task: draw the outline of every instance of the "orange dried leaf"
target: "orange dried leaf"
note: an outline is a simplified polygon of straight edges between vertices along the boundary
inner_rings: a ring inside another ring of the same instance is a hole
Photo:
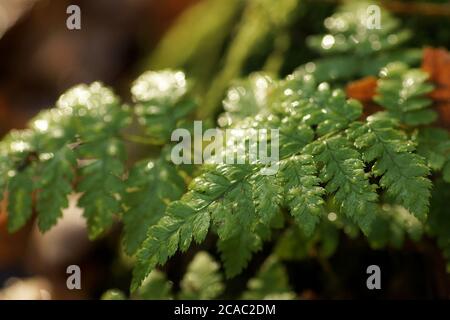
[[[350,98],[356,99],[362,102],[366,102],[371,101],[375,93],[377,85],[377,78],[369,76],[359,80],[351,82],[347,85],[346,90],[347,96]]]
[[[435,107],[439,114],[439,120],[440,124],[450,129],[450,53],[446,49],[438,48],[431,48],[429,47],[424,49],[424,52],[422,64],[422,69],[430,74],[430,79],[436,87],[436,89],[428,95],[435,101]]]

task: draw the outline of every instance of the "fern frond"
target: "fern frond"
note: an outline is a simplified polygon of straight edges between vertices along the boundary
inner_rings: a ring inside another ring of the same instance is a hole
[[[378,198],[376,191],[376,186],[369,182],[368,175],[364,170],[364,164],[358,151],[356,151],[345,137],[338,135],[333,137],[316,141],[305,147],[305,152],[314,156],[315,161],[319,163],[322,167],[319,176],[322,182],[326,184],[325,188],[326,192],[334,197],[334,201],[338,204],[340,212],[346,215],[358,224],[362,231],[367,234],[370,230],[370,226],[376,214],[376,202]]]
[[[136,291],[135,295],[137,299],[150,300],[164,300],[173,299],[172,289],[173,285],[171,281],[169,281],[164,273],[158,270],[153,270],[144,281],[143,285]]]
[[[394,61],[403,61],[409,65],[418,64],[422,54],[420,49],[398,49],[411,38],[411,31],[399,27],[400,21],[382,8],[380,13],[382,28],[367,26],[367,23],[373,22],[368,11],[371,5],[378,5],[374,2],[358,1],[352,1],[341,6],[336,13],[325,19],[324,25],[326,29],[326,34],[311,36],[307,39],[308,46],[325,57],[308,63],[298,68],[297,73],[302,75],[311,74],[320,82],[325,81],[337,81],[354,79],[370,75],[376,75],[383,66]]]
[[[131,91],[133,100],[136,103],[134,111],[138,118],[138,122],[142,125],[145,131],[156,143],[163,144],[170,140],[170,136],[173,130],[179,126],[181,120],[188,116],[196,106],[195,100],[189,93],[189,84],[184,73],[180,71],[165,70],[160,72],[148,71],[141,75],[133,84]]]
[[[336,250],[339,243],[339,229],[334,224],[324,218],[318,225],[315,232],[308,237],[297,225],[293,225],[286,229],[275,244],[274,254],[282,260],[290,261],[301,260],[318,256],[325,258],[330,257]]]
[[[67,208],[69,204],[68,197],[72,190],[72,182],[75,176],[74,168],[76,168],[76,156],[73,150],[68,147],[63,147],[58,151],[49,159],[42,163],[42,170],[39,175],[39,180],[37,183],[38,193],[36,201],[36,208],[39,213],[38,218],[38,225],[41,231],[48,231],[57,221],[62,214],[62,209]]]
[[[243,269],[247,266],[253,254],[262,249],[263,239],[259,233],[258,230],[251,232],[242,230],[242,231],[226,239],[219,239],[217,244],[225,270],[226,277],[231,278],[241,273]]]
[[[113,221],[114,215],[120,213],[120,199],[124,191],[124,185],[122,179],[124,172],[123,159],[124,161],[124,147],[121,141],[113,139],[94,143],[89,143],[81,146],[79,152],[83,157],[94,158],[94,161],[81,168],[80,173],[81,181],[77,187],[77,192],[84,192],[78,202],[79,207],[84,209],[83,215],[86,217],[88,223],[89,237],[93,239],[99,236],[112,225]]]
[[[247,284],[247,289],[243,294],[242,298],[252,300],[270,299],[277,300],[287,300],[294,299],[295,295],[289,285],[289,281],[286,269],[284,267],[280,261],[274,256],[269,256],[263,264],[255,277],[249,280]]]
[[[253,73],[248,78],[235,81],[226,93],[226,97],[223,101],[223,106],[225,111],[218,119],[218,124],[221,126],[229,126],[250,116],[254,116],[267,108],[268,101],[268,96],[274,81],[267,75],[262,73],[261,73]]]
[[[448,131],[438,128],[421,128],[416,136],[417,144],[417,153],[425,158],[429,167],[437,172],[442,171],[443,178],[446,182],[450,182],[450,135]]]
[[[88,85],[79,85],[69,90],[60,97],[55,108],[40,113],[29,123],[29,129],[13,132],[2,141],[2,156],[10,159],[2,164],[3,185],[7,185],[10,196],[10,230],[17,230],[30,218],[32,209],[32,191],[37,190],[37,208],[40,229],[45,231],[55,224],[61,215],[61,210],[67,206],[66,196],[72,191],[72,182],[77,165],[75,159],[90,161],[81,171],[90,176],[79,186],[78,191],[92,191],[96,194],[84,195],[80,200],[81,206],[85,207],[85,214],[88,219],[91,237],[97,237],[112,221],[112,211],[118,212],[117,200],[112,194],[118,185],[109,175],[113,171],[117,178],[122,172],[122,162],[114,158],[122,151],[121,143],[117,138],[121,129],[129,123],[128,109],[120,105],[118,98],[106,87],[99,83]],[[97,183],[104,186],[102,194],[99,190]],[[20,200],[22,204],[15,203]]]
[[[291,214],[299,226],[307,236],[311,235],[319,221],[323,208],[324,202],[322,198],[325,192],[323,188],[319,186],[321,181],[317,176],[317,170],[315,162],[311,156],[304,155],[302,156],[293,156],[281,162],[281,176],[282,174],[285,190],[285,194],[284,198]]]
[[[425,95],[433,90],[433,86],[426,82],[428,78],[428,74],[421,70],[417,69],[410,69],[403,63],[398,62],[389,64],[380,71],[380,78],[377,84],[377,94],[373,99],[388,111],[387,117],[392,117],[407,125],[413,126],[429,124],[435,121],[437,117],[436,112],[427,108],[433,102],[425,96]]]
[[[368,240],[371,246],[375,248],[381,248],[390,245],[398,249],[402,247],[406,236],[410,236],[408,237],[415,241],[419,241],[423,233],[423,225],[415,216],[402,207],[385,204],[382,205],[376,218],[373,224],[372,229],[368,236]]]
[[[366,25],[371,22],[368,11],[369,6],[375,4],[370,2],[362,1],[357,2],[351,2],[341,6],[336,13],[326,19],[324,25],[328,33],[324,35],[312,36],[307,40],[310,47],[323,54],[342,53],[354,53],[355,55],[362,56],[391,49],[396,47],[403,43],[411,37],[411,32],[407,30],[399,30],[400,21],[392,16],[388,11],[381,9],[380,16],[382,16],[382,27],[379,28]]]
[[[277,175],[253,175],[251,180],[253,201],[256,213],[260,219],[262,223],[266,225],[270,224],[280,210],[283,200],[283,180]]]
[[[426,165],[423,158],[413,152],[415,148],[411,141],[407,138],[406,134],[395,128],[395,121],[384,119],[378,119],[375,115],[368,118],[366,123],[357,122],[353,124],[347,132],[357,148],[361,151],[365,162],[368,163],[374,162],[371,171],[374,176],[381,177],[379,184],[382,188],[386,190],[388,197],[394,200],[398,204],[402,205],[415,215],[419,220],[424,221],[428,210],[430,194],[431,182],[427,177],[429,173],[429,169]]]
[[[100,298],[102,300],[126,300],[127,298],[125,294],[120,290],[116,289],[110,289],[105,292],[104,292]]]
[[[23,227],[32,215],[32,197],[31,197],[34,187],[34,183],[33,179],[34,171],[32,167],[30,167],[16,173],[10,180],[8,187],[9,194],[8,203],[8,229],[10,232],[14,232]]]
[[[175,167],[172,163],[166,160],[164,154],[155,161],[144,160],[136,163],[130,172],[126,184],[127,189],[124,195],[123,204],[126,208],[123,215],[124,227],[124,241],[125,249],[128,254],[134,254],[145,239],[149,227],[156,224],[158,220],[162,218],[166,209],[167,204],[180,198],[184,191],[184,181]]]
[[[131,284],[131,290],[133,291],[137,289],[148,274],[153,270],[156,265],[163,264],[179,249],[185,251],[190,245],[193,239],[198,243],[203,241],[207,234],[210,223],[210,215],[208,211],[200,208],[195,208],[181,201],[175,201],[168,206],[166,215],[155,225],[149,228],[147,237],[137,254],[137,261],[133,273],[133,280]]]
[[[197,300],[216,299],[224,290],[223,277],[219,270],[220,268],[219,264],[206,252],[198,252],[188,266],[187,271],[180,283],[181,291],[179,295],[179,299]]]
[[[362,113],[362,105],[357,101],[351,99],[347,100],[344,91],[337,89],[333,91],[327,83],[321,83],[319,86],[314,78],[310,76],[292,75],[280,84],[277,94],[277,101],[273,103],[273,110],[277,113],[279,112],[287,118],[283,122],[292,124],[296,120],[305,125],[316,128],[317,135],[322,136],[333,132],[337,132],[344,129],[352,122],[358,119]]]

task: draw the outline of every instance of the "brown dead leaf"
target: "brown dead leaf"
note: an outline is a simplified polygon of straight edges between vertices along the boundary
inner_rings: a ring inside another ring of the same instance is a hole
[[[434,91],[430,93],[430,97],[435,101],[435,107],[439,114],[439,123],[446,128],[450,128],[450,52],[442,48],[434,48],[428,47],[424,49],[423,59],[421,68],[430,75],[430,79],[436,87]]]
[[[362,118],[365,119],[370,115],[376,112],[381,110],[381,108],[373,102],[373,97],[375,96],[377,84],[377,77],[369,76],[349,83],[346,88],[346,93],[348,97],[358,100],[364,105],[364,109]]]
[[[349,83],[346,88],[346,92],[348,97],[356,99],[362,102],[367,102],[371,101],[375,94],[376,89],[377,85],[377,78],[371,76],[366,77]]]

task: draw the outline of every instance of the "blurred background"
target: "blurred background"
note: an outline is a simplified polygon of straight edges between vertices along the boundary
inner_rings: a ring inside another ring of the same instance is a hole
[[[340,1],[210,0],[0,0],[0,132],[2,136],[12,128],[23,128],[28,120],[42,109],[51,107],[61,93],[73,85],[99,80],[112,87],[124,100],[128,102],[130,83],[146,69],[183,68],[196,79],[197,90],[207,96],[203,111],[206,115],[215,114],[229,80],[261,69],[274,74],[285,75],[301,64],[318,56],[305,45],[306,36],[323,32],[323,19],[333,13]],[[33,222],[14,235],[7,235],[5,207],[3,202],[0,214],[0,299],[14,298],[47,299],[77,299],[98,298],[107,288],[118,287],[127,290],[130,276],[126,258],[120,252],[119,225],[101,240],[93,243],[88,241],[84,222],[78,209],[73,206],[65,211],[64,217],[54,229],[44,235],[40,234]],[[450,48],[450,11],[448,1],[387,1],[393,12],[415,33],[410,45],[421,47],[427,45]],[[442,294],[438,279],[428,273],[427,264],[444,262],[433,260],[417,263],[416,253],[409,253],[408,248],[393,259],[389,250],[372,253],[387,263],[386,268],[397,277],[389,297],[428,297]],[[326,281],[313,272],[321,267],[314,261],[305,263],[299,273],[314,275],[308,279],[294,279],[305,298],[314,298],[325,286]],[[370,261],[373,257],[367,254],[367,243],[353,248],[344,240],[334,262],[344,268],[350,250],[363,261]],[[71,264],[81,265],[83,290],[66,290],[66,267]],[[67,30],[66,25],[66,8],[73,3],[81,8],[81,30]],[[363,288],[352,286],[350,274],[344,297],[363,296]],[[257,2],[264,3],[273,10],[260,11]],[[401,269],[404,264],[411,264],[411,273]],[[176,268],[168,271],[176,276]],[[318,296],[328,297],[326,291]],[[217,75],[219,80],[210,86]]]
[[[121,93],[126,92],[131,80],[141,71],[140,63],[143,63],[171,23],[187,6],[193,4],[197,0],[169,0],[165,1],[125,0],[68,1],[64,0],[0,0],[0,112],[2,133],[14,127],[21,127],[27,119],[41,109],[51,106],[62,92],[75,84],[100,80],[114,87]],[[82,18],[82,30],[68,30],[66,26],[66,8],[72,4],[76,4],[81,8]]]

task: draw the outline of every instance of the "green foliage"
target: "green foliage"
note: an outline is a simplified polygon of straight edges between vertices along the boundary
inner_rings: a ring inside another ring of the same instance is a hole
[[[36,210],[40,213],[38,217],[38,222],[39,228],[43,231],[49,230],[56,223],[62,212],[61,210],[68,207],[68,196],[72,190],[72,182],[75,176],[74,171],[76,164],[76,156],[72,149],[68,147],[63,147],[50,159],[45,161],[49,162],[43,166],[38,183],[40,191],[36,200]]]
[[[179,284],[179,291],[175,293],[173,284],[162,271],[157,270],[153,270],[144,281],[142,285],[131,295],[130,299],[143,300],[165,300],[169,299],[192,300],[204,300],[217,299],[222,297],[225,290],[225,286],[219,264],[207,252],[199,251],[190,262],[184,275]],[[276,256],[269,256],[261,266],[256,275],[248,281],[246,288],[242,293],[242,299],[276,299],[283,300],[294,299],[295,295],[292,291],[289,285],[289,281],[286,269]],[[102,300],[123,300],[127,298],[122,291],[115,289],[111,289],[102,294]]]
[[[122,106],[110,90],[99,83],[94,83],[89,86],[83,85],[77,86],[63,94],[54,108],[41,113],[30,122],[29,129],[12,133],[2,141],[2,155],[10,160],[3,163],[2,177],[12,177],[8,184],[9,198],[9,229],[14,231],[23,226],[31,216],[32,210],[31,192],[36,191],[36,206],[41,230],[46,231],[57,222],[63,208],[67,207],[67,195],[73,191],[72,183],[77,166],[75,159],[82,159],[86,164],[79,168],[81,181],[76,190],[87,191],[80,199],[79,205],[85,209],[84,213],[89,222],[90,235],[93,239],[106,229],[112,222],[113,215],[119,211],[119,203],[116,197],[122,186],[121,180],[123,155],[121,155],[122,142],[118,137],[119,131],[129,123],[128,109]]]
[[[246,164],[206,166],[203,173],[192,182],[187,193],[179,200],[169,205],[166,215],[149,231],[149,235],[138,255],[138,261],[133,284],[134,289],[156,265],[163,264],[178,250],[185,251],[193,240],[200,243],[208,232],[211,224],[219,238],[218,245],[228,278],[238,274],[247,264],[252,254],[262,248],[262,242],[270,237],[270,229],[275,227],[275,219],[282,208],[287,210],[307,236],[312,235],[326,210],[323,205],[329,197],[340,213],[358,225],[366,236],[372,232],[374,222],[380,214],[380,199],[377,189],[387,190],[383,200],[404,206],[423,221],[428,210],[431,183],[428,179],[429,170],[422,157],[415,154],[412,139],[394,126],[394,122],[374,117],[365,122],[357,121],[362,111],[361,105],[353,100],[346,100],[342,90],[333,90],[326,84],[317,85],[312,76],[288,76],[285,80],[267,85],[265,81],[259,90],[267,89],[267,93],[258,93],[266,102],[254,110],[261,110],[255,117],[228,117],[228,124],[233,127],[280,128],[280,169],[274,176],[264,176],[261,172],[262,165]],[[229,91],[235,93],[235,107],[252,97],[254,90],[240,90],[242,83]],[[371,181],[373,176],[379,181]]]
[[[395,127],[395,121],[384,119],[378,119],[375,115],[368,118],[366,123],[354,123],[348,131],[351,138],[357,148],[363,151],[364,160],[368,163],[374,162],[371,172],[376,177],[380,177],[379,186],[386,190],[387,196],[397,203],[402,205],[418,218],[424,222],[428,209],[430,193],[431,183],[427,177],[429,170],[423,158],[416,154],[412,153],[414,146],[406,134]],[[416,197],[411,197],[414,193]]]
[[[168,203],[181,197],[184,191],[184,181],[172,163],[167,160],[164,153],[161,157],[155,161],[149,160],[144,160],[137,163],[131,169],[126,184],[126,193],[124,194],[123,205],[127,208],[123,216],[124,226],[124,241],[126,252],[133,255],[145,239],[149,228],[162,218],[166,209]]]
[[[435,121],[437,117],[436,112],[426,108],[431,105],[431,100],[423,96],[432,91],[434,86],[426,82],[428,76],[425,72],[418,69],[410,69],[403,63],[396,62],[388,65],[380,71],[380,79],[377,84],[377,95],[374,100],[388,110],[386,117],[397,119],[404,124],[414,126],[429,124]]]
[[[194,4],[183,11],[153,52],[150,59],[148,68],[157,70],[165,68],[183,68],[196,77],[202,76],[202,80],[207,81],[211,75],[211,70],[219,56],[218,49],[223,45],[236,17],[241,11],[243,3],[239,0],[231,0],[225,2],[221,0],[205,0]]]
[[[218,122],[220,126],[228,126],[247,117],[252,116],[267,108],[268,90],[273,84],[273,80],[268,75],[260,73],[255,73],[250,75],[248,79],[235,81],[228,91],[226,97],[223,102],[223,105],[225,112],[219,117]]]
[[[221,273],[219,264],[206,252],[198,252],[188,266],[185,274],[180,282],[180,290],[176,295],[173,293],[172,284],[163,272],[154,269],[145,280],[142,286],[136,291],[135,296],[138,299],[150,300],[167,299],[172,299],[175,295],[178,299],[199,300],[214,299],[219,297],[224,291],[223,277]]]
[[[102,294],[101,299],[102,300],[126,300],[126,298],[125,294],[121,291],[117,289],[110,289]]]
[[[417,152],[424,157],[427,161],[428,166],[436,172],[442,171],[442,176],[445,181],[450,183],[450,135],[448,131],[438,128],[421,128],[415,138],[418,145],[417,148]]]
[[[372,231],[369,235],[368,239],[372,247],[379,248],[389,245],[395,248],[400,249],[404,243],[405,237],[407,234],[413,241],[419,241],[423,233],[423,226],[418,219],[404,208],[400,206],[395,206],[384,204],[380,210],[380,213],[374,223]]]
[[[219,237],[217,245],[228,277],[236,276],[245,268],[253,253],[261,249],[264,242],[271,237],[271,229],[282,227],[284,223],[280,212],[287,211],[307,238],[312,236],[326,214],[325,202],[330,202],[341,216],[354,223],[367,235],[372,233],[375,221],[380,214],[378,189],[386,190],[385,200],[402,205],[423,221],[428,209],[430,182],[427,178],[429,171],[422,158],[414,153],[413,141],[392,122],[380,116],[371,118],[364,122],[357,121],[362,111],[361,104],[347,99],[341,90],[332,90],[328,84],[317,84],[311,76],[290,76],[278,82],[261,75],[254,75],[248,81],[231,88],[226,104],[230,105],[227,125],[237,128],[278,128],[280,133],[280,161],[276,166],[280,169],[273,175],[263,175],[264,164],[207,165],[201,174],[190,183],[187,193],[182,196],[184,183],[180,170],[167,159],[169,152],[163,151],[159,159],[138,161],[127,174],[123,164],[126,157],[120,133],[123,121],[111,127],[101,124],[102,134],[91,132],[95,125],[80,136],[73,134],[70,147],[54,140],[48,145],[57,150],[48,160],[31,161],[30,165],[11,179],[10,189],[14,191],[10,202],[11,228],[16,229],[23,225],[31,214],[32,205],[29,194],[37,188],[40,226],[44,231],[54,224],[67,203],[65,196],[72,191],[71,185],[76,171],[80,181],[75,189],[83,194],[78,203],[85,211],[91,238],[97,237],[110,227],[116,214],[122,213],[124,224],[124,241],[126,252],[132,254],[137,253],[132,289],[136,290],[151,271],[158,265],[162,265],[179,250],[186,251],[193,241],[201,243],[211,229]],[[139,104],[136,108],[152,108],[154,104],[177,109],[179,98],[186,95],[186,88],[175,83],[178,76],[184,84],[186,79],[176,72],[171,75],[166,70],[160,75],[152,74],[143,77],[134,84],[133,92],[149,104]],[[73,97],[74,91],[79,90],[88,97],[93,94],[88,88],[78,88],[68,92],[58,103],[70,108],[80,106],[79,97]],[[100,96],[92,95],[93,101],[83,100],[85,107],[107,98],[104,91]],[[35,170],[42,175],[39,187],[34,187],[33,178]],[[246,114],[237,114],[247,103],[255,106]],[[169,87],[176,86],[175,94],[167,95],[166,79]],[[56,202],[43,201],[50,195],[59,194]],[[32,141],[33,135],[23,133],[21,139]],[[128,108],[118,108],[124,115],[128,115]],[[165,79],[161,89],[156,79]],[[44,210],[51,202],[53,206],[43,214]],[[76,164],[75,159],[82,159],[81,165]],[[68,122],[67,132],[73,120]],[[380,179],[372,182],[371,177]],[[177,126],[172,122],[168,127]]]
[[[283,265],[274,256],[270,256],[263,264],[255,277],[249,280],[247,286],[247,290],[243,293],[242,298],[245,299],[258,300],[263,299],[290,300],[295,298],[295,295],[290,288],[287,273]]]
[[[316,231],[310,236],[306,235],[297,225],[293,225],[286,229],[278,239],[275,246],[274,252],[276,256],[283,260],[289,261],[302,260],[312,257],[318,257],[328,258],[334,253],[339,243],[339,229],[333,224],[326,220],[322,220],[317,227]]]
[[[77,204],[84,209],[84,215],[87,219],[90,237],[95,238],[101,234],[112,225],[114,214],[120,213],[120,196],[124,193],[123,182],[121,178],[124,172],[123,162],[123,147],[121,141],[115,139],[108,141],[102,141],[92,144],[90,143],[80,146],[80,154],[84,157],[92,157],[97,159],[81,168],[80,176],[81,180],[77,187],[77,191],[84,193]]]
[[[222,276],[219,270],[220,268],[219,264],[212,259],[206,252],[199,252],[191,262],[186,273],[180,283],[181,291],[179,295],[180,299],[198,300],[213,299],[217,298],[223,292],[224,288],[222,281]]]
[[[222,258],[227,277],[231,278],[239,274],[247,265],[251,259],[253,253],[257,252],[262,248],[263,240],[261,233],[260,235],[261,230],[257,230],[251,233],[249,232],[241,232],[229,238],[223,240],[219,238],[218,244],[218,248],[221,253],[221,258]]]
[[[163,264],[179,249],[186,251],[194,238],[196,242],[200,242],[204,240],[208,231],[210,220],[209,213],[201,208],[193,208],[183,202],[177,201],[169,205],[166,215],[159,220],[157,224],[150,227],[148,231],[148,235],[137,255],[137,261],[133,273],[132,290],[137,289],[145,278],[157,264]]]
[[[187,117],[196,106],[195,100],[188,94],[189,90],[184,72],[165,70],[160,72],[149,71],[141,75],[134,83],[131,89],[133,100],[136,104],[134,110],[137,116],[138,121],[144,128],[150,139],[156,143],[163,144],[169,141],[172,131],[179,126],[179,122],[183,119]]]
[[[376,213],[376,202],[378,198],[376,191],[376,186],[370,183],[368,178],[368,174],[364,172],[364,164],[360,155],[344,137],[338,136],[311,144],[306,151],[312,153],[317,161],[323,165],[320,174],[320,178],[326,185],[325,190],[330,194],[334,194],[334,199],[342,212],[357,223],[364,233],[368,233]]]
[[[325,192],[323,188],[319,186],[321,180],[317,176],[317,171],[315,163],[312,156],[293,156],[283,161],[281,171],[285,188],[285,194],[286,206],[290,211],[297,223],[306,235],[311,235],[320,219],[320,215],[323,211],[323,201],[322,197]]]
[[[361,56],[375,53],[382,50],[386,50],[394,48],[406,41],[411,35],[410,31],[406,30],[399,30],[399,20],[391,16],[386,10],[382,9],[381,13],[382,27],[366,25],[375,22],[368,9],[371,3],[362,1],[351,2],[341,7],[336,13],[329,17],[324,21],[324,25],[328,33],[324,35],[312,36],[308,39],[309,45],[316,50],[324,54],[351,53]]]
[[[136,291],[135,295],[137,299],[150,300],[165,300],[173,298],[172,293],[172,283],[167,279],[166,275],[162,272],[157,270],[153,270],[145,280],[142,286]]]
[[[70,120],[67,127],[60,129],[70,131],[72,121],[75,127],[73,131],[74,136],[80,143],[76,149],[78,158],[85,160],[86,164],[79,167],[79,176],[81,180],[76,189],[79,192],[84,192],[77,205],[84,209],[84,215],[88,221],[89,233],[90,238],[96,238],[112,225],[114,215],[120,212],[119,196],[123,191],[122,177],[124,170],[123,163],[125,159],[123,143],[118,134],[122,128],[129,124],[128,109],[121,106],[119,101],[110,90],[95,82],[90,87],[82,86],[76,87],[63,94],[58,102],[57,107],[68,113],[75,112],[75,118]]]
[[[221,239],[228,240],[235,235],[240,236],[242,230],[246,228],[253,228],[255,224],[255,210],[251,195],[251,186],[246,178],[253,172],[251,166],[229,166],[225,165],[218,167],[214,170],[196,178],[189,186],[189,192],[184,195],[181,200],[172,202],[167,209],[166,215],[154,226],[149,229],[149,235],[138,254],[138,259],[134,274],[133,288],[137,288],[146,275],[158,264],[163,264],[179,249],[183,251],[187,250],[193,239],[197,242],[203,241],[209,229],[211,220],[218,226],[218,233]],[[246,250],[246,247],[238,247],[242,250]],[[247,197],[242,197],[242,193],[247,194]],[[229,211],[232,207],[235,211]]]
[[[324,24],[327,34],[310,36],[307,40],[308,46],[325,57],[308,63],[300,67],[297,72],[301,74],[313,74],[318,81],[336,81],[349,80],[369,75],[376,75],[383,66],[393,61],[402,61],[410,65],[417,64],[421,58],[421,50],[398,48],[411,38],[411,31],[400,28],[400,21],[382,8],[380,16],[382,27],[367,27],[366,23],[373,23],[373,16],[369,16],[368,7],[374,3],[363,1],[350,1],[338,9],[336,13],[324,20]]]

